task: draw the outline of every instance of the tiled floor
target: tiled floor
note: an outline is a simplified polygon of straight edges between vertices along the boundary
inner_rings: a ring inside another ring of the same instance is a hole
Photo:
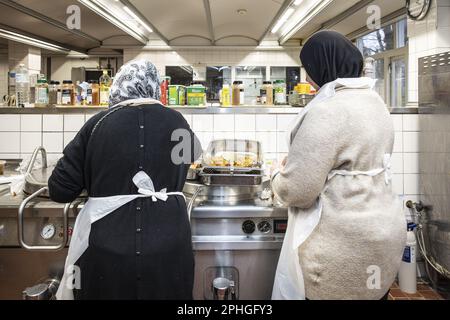
[[[389,296],[389,300],[443,300],[443,298],[429,286],[426,284],[419,283],[417,286],[417,293],[413,294],[409,294],[402,292],[396,282],[392,287]]]

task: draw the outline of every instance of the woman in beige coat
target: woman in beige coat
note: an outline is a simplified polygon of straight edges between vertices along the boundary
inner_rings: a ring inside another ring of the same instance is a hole
[[[392,120],[384,102],[373,89],[373,79],[360,78],[363,65],[363,57],[356,47],[345,37],[336,32],[324,31],[316,34],[306,43],[301,53],[302,63],[310,79],[320,90],[316,98],[299,117],[290,132],[290,148],[288,156],[281,168],[272,174],[272,184],[274,192],[281,202],[289,206],[289,220],[288,229],[278,267],[273,294],[273,299],[382,299],[386,297],[399,269],[406,235],[406,223],[400,201],[391,190],[389,161],[394,142],[394,130]]]

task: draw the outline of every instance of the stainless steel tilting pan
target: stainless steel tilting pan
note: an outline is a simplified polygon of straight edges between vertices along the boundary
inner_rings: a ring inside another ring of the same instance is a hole
[[[29,196],[22,201],[18,211],[18,239],[21,246],[27,250],[40,251],[54,251],[63,249],[66,245],[68,240],[68,217],[71,204],[65,204],[63,212],[63,238],[60,244],[56,245],[39,246],[27,244],[25,241],[24,232],[24,212],[28,204],[33,200],[34,203],[39,202],[39,199],[44,199],[48,201],[49,195],[48,184],[48,180],[55,166],[48,166],[46,150],[42,147],[38,147],[34,152],[29,163],[25,174],[24,193]],[[41,154],[42,160],[42,164],[41,168],[34,168],[39,153]]]

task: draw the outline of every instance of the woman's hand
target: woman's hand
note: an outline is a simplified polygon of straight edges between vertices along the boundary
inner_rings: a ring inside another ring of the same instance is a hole
[[[272,176],[275,171],[278,170],[282,170],[286,165],[287,161],[287,157],[285,157],[280,164],[277,160],[273,161],[272,165],[270,169],[270,175]]]

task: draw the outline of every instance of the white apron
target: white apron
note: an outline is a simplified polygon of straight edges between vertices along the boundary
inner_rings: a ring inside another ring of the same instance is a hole
[[[321,218],[322,210],[322,204],[320,195],[314,206],[305,210],[293,207],[289,207],[288,212],[288,224],[277,268],[272,295],[272,300],[305,300],[305,295],[304,279],[299,259],[298,249],[312,233],[319,223]],[[369,78],[351,78],[347,79],[338,79],[323,86],[316,97],[300,113],[291,126],[288,137],[289,146],[291,144],[309,110],[319,103],[333,97],[336,91],[336,87],[341,86],[348,88],[368,88],[373,89],[376,81]],[[345,176],[356,176],[360,175],[371,176],[376,176],[384,172],[386,185],[391,181],[390,162],[391,154],[385,154],[383,161],[383,168],[380,168],[368,171],[356,171],[334,170],[329,173],[325,188],[331,179],[338,175]],[[275,177],[278,172],[275,172],[271,179]]]

